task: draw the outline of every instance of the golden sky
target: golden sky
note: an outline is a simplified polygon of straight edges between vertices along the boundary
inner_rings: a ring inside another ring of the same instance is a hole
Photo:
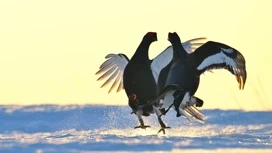
[[[159,41],[152,44],[150,50],[150,58],[154,57],[171,44],[167,40],[167,33],[175,31],[180,35],[181,40],[185,41],[192,38],[205,36],[210,40],[217,41],[227,44],[239,50],[246,59],[248,75],[245,90],[239,91],[235,77],[225,70],[211,72],[201,76],[201,83],[196,95],[205,101],[203,108],[262,110],[272,109],[272,100],[269,95],[272,90],[271,76],[272,38],[272,13],[271,9],[272,1],[266,0],[227,0],[223,1],[213,0],[194,0],[190,1],[178,0],[139,0],[135,1],[107,0],[48,0],[44,1],[30,0],[8,0],[0,2],[0,104],[18,104],[22,105],[31,104],[104,104],[127,105],[127,98],[124,92],[107,94],[108,89],[100,89],[101,82],[96,82],[97,76],[94,75],[100,65],[104,60],[104,56],[110,53],[124,53],[131,58],[145,33],[149,31],[157,31]]]

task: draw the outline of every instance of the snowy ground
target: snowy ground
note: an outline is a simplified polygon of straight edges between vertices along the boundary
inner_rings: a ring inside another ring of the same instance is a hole
[[[259,152],[272,153],[272,112],[249,112],[229,110],[230,111],[214,110],[204,110],[203,113],[206,114],[206,122],[203,124],[195,122],[191,124],[187,122],[184,118],[176,118],[173,111],[169,112],[168,116],[163,118],[166,123],[173,128],[167,130],[167,135],[160,134],[156,135],[159,128],[155,115],[143,119],[152,128],[144,130],[140,129],[134,130],[133,127],[139,124],[134,115],[130,114],[131,110],[125,106],[97,106],[93,105],[75,106],[40,105],[38,106],[0,106],[0,153],[16,153],[78,153],[101,152],[179,152],[187,153],[188,152],[228,152],[239,152],[252,153]]]

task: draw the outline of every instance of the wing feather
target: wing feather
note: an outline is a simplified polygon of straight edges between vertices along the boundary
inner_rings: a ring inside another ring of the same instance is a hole
[[[108,92],[109,94],[118,84],[118,87],[123,76],[122,75],[120,71],[119,71],[118,75],[115,80]]]
[[[106,82],[100,87],[102,88],[108,84],[110,82],[115,79],[119,72],[118,70],[115,70],[114,73],[110,74],[112,75],[106,80],[108,81],[104,81]]]
[[[100,70],[96,72],[96,75],[98,75],[106,71],[107,71],[113,67],[117,68],[115,67],[117,66],[113,63],[111,63],[101,68],[100,69]]]
[[[96,80],[101,80],[107,78],[108,76],[108,79],[102,84],[101,88],[105,87],[107,85],[111,84],[111,86],[108,92],[108,93],[112,92],[114,88],[118,85],[118,89],[117,87],[116,91],[117,92],[123,89],[123,72],[125,68],[129,61],[129,59],[123,54],[111,54],[113,53],[106,55],[106,61],[102,63],[99,69],[96,73],[97,75],[100,74],[102,75]]]
[[[121,91],[124,87],[123,84],[123,80],[121,80],[118,87],[117,92]],[[123,72],[121,73],[122,75],[123,77]]]
[[[97,79],[98,80],[102,80],[106,78],[107,77],[111,76],[112,74],[116,69],[116,67],[111,67],[110,69]]]
[[[116,56],[116,54],[113,54],[111,53],[105,56],[107,57],[104,58],[108,59],[106,58],[111,58]]]
[[[100,69],[109,65],[114,64],[114,60],[116,60],[114,58],[110,58],[108,59],[104,62],[103,62],[99,68],[100,68]]]

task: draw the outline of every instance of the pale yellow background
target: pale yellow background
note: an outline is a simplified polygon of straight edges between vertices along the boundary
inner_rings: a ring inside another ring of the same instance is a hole
[[[213,0],[186,1],[180,0],[145,0],[129,1],[111,0],[107,1],[102,0],[3,0],[0,3],[0,104],[17,104],[21,105],[32,104],[102,104],[127,105],[127,99],[124,92],[107,94],[107,89],[100,89],[101,82],[95,82],[98,76],[94,75],[100,65],[104,60],[104,56],[110,53],[124,53],[131,57],[146,32],[151,31],[157,31],[159,41],[151,45],[150,52],[151,58],[158,54],[170,44],[167,40],[167,32],[177,31],[183,41],[197,37],[207,37],[211,40],[222,42],[231,46],[242,52],[247,62],[248,79],[244,91],[239,91],[235,77],[225,70],[208,73],[202,76],[200,87],[196,95],[200,97],[205,101],[204,108],[263,110],[272,109],[271,94],[272,86],[271,80],[272,30],[272,13],[271,9],[272,1],[266,0],[227,0],[223,1]]]

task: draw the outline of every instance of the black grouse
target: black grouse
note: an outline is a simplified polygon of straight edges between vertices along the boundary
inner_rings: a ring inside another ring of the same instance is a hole
[[[151,60],[149,59],[148,52],[151,42],[157,41],[157,34],[154,32],[148,32],[143,38],[142,42],[140,44],[131,59],[126,66],[124,70],[123,77],[123,84],[126,93],[129,99],[129,105],[133,111],[139,106],[145,104],[150,100],[155,98],[158,93],[157,89],[157,85],[152,73],[151,66]],[[144,129],[150,126],[145,125],[142,116],[148,116],[151,114],[156,113],[163,132],[165,133],[165,128],[168,128],[163,122],[160,116],[160,112],[157,107],[158,103],[154,103],[154,105],[148,106],[141,110],[136,112],[136,117],[137,115],[140,125],[134,128],[140,128]]]

